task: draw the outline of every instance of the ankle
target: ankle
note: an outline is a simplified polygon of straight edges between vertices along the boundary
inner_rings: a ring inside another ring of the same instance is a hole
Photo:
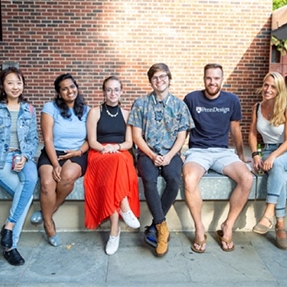
[[[285,229],[285,223],[283,218],[277,218],[276,221],[276,228],[281,229]]]
[[[4,228],[8,230],[13,230],[15,224],[8,221],[5,223],[5,224]]]
[[[119,233],[119,227],[120,226],[111,228],[110,232],[110,236],[112,236],[117,237]]]

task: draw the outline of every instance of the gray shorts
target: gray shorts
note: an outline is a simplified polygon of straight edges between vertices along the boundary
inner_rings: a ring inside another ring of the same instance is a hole
[[[241,161],[238,156],[234,151],[233,149],[221,148],[209,148],[205,149],[201,148],[190,148],[185,154],[186,158],[184,162],[184,164],[191,162],[194,162],[200,165],[207,171],[211,169],[219,173],[223,174],[223,169],[227,166],[235,162],[239,162]]]

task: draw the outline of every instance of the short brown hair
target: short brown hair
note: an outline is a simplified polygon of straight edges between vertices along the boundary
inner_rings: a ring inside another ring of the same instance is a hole
[[[162,63],[157,63],[153,65],[152,65],[148,71],[147,73],[149,81],[151,84],[151,80],[154,74],[159,71],[165,71],[170,81],[172,78],[172,76],[168,66],[166,64]]]
[[[204,71],[204,76],[206,75],[206,71],[209,69],[214,69],[219,68],[222,72],[222,77],[223,75],[223,68],[220,64],[214,63],[210,63],[206,65],[205,64]]]

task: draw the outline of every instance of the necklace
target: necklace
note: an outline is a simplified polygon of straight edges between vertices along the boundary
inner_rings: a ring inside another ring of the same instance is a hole
[[[108,109],[106,103],[105,105],[106,111],[109,116],[112,117],[117,117],[119,110],[119,105],[117,108],[117,112],[114,114],[111,113]]]

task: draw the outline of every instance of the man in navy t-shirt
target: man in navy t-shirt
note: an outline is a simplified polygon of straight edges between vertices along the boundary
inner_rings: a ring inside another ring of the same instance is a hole
[[[205,228],[203,224],[201,215],[202,209],[202,200],[199,188],[199,182],[204,174],[210,169],[228,176],[236,182],[236,186],[230,198],[230,207],[228,215],[226,219],[221,225],[221,230],[216,231],[223,251],[234,251],[234,244],[232,240],[232,232],[234,224],[245,204],[251,189],[253,178],[251,173],[244,162],[242,135],[240,130],[241,110],[239,99],[236,95],[221,90],[223,79],[223,70],[221,65],[217,64],[207,64],[204,69],[204,81],[205,89],[201,91],[195,91],[188,94],[184,99],[189,109],[195,125],[195,128],[190,131],[189,146],[184,164],[183,171],[185,190],[185,198],[195,224],[195,240],[191,247],[194,252],[203,253],[206,248],[206,241]],[[228,143],[229,131],[234,142],[237,154],[228,148]]]

